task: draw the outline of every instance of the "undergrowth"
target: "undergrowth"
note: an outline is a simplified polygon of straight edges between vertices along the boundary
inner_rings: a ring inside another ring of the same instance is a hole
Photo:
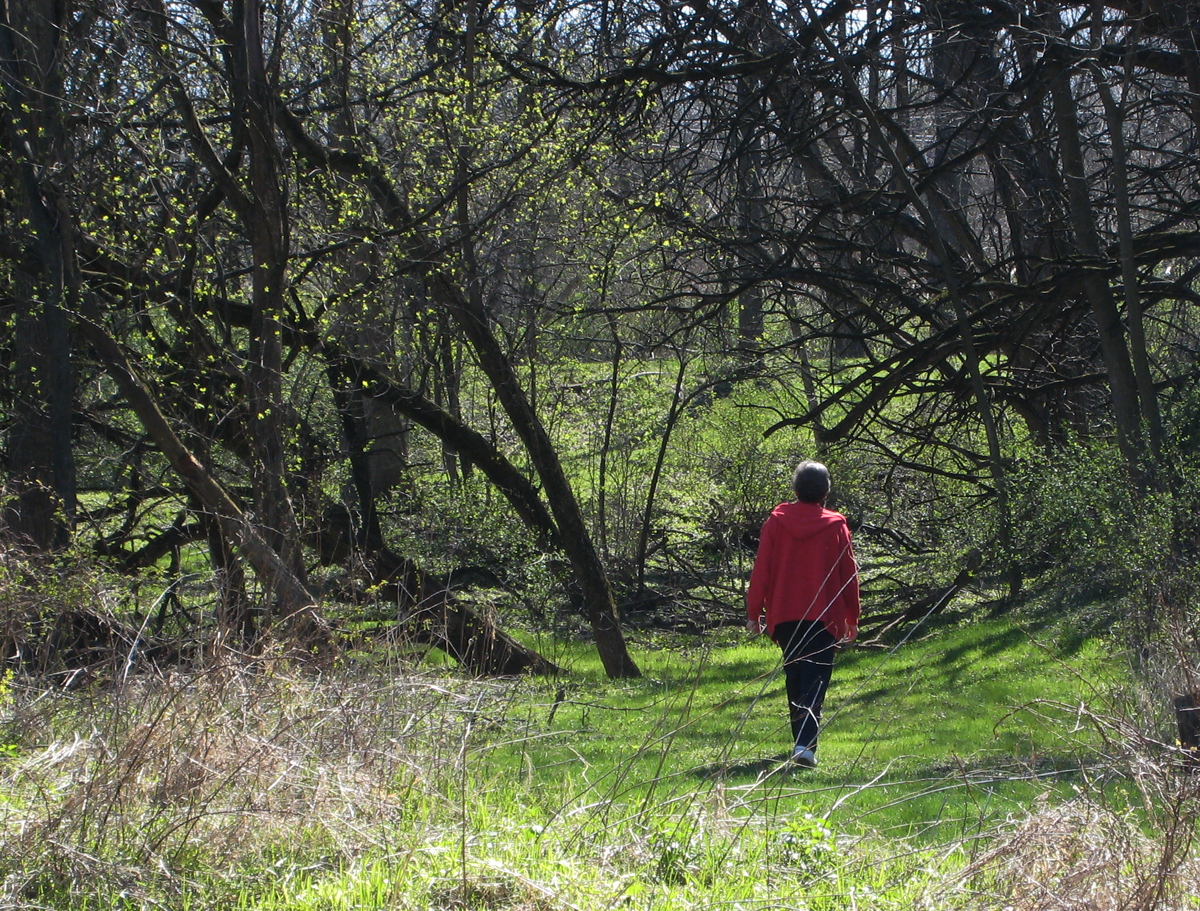
[[[1009,623],[954,627],[894,654],[850,651],[839,662],[819,771],[805,774],[782,763],[783,712],[769,648],[757,643],[639,655],[651,677],[636,683],[604,683],[581,648],[568,674],[556,680],[468,680],[442,671],[377,660],[312,670],[280,658],[211,664],[193,673],[115,676],[71,693],[12,677],[1,690],[4,750],[0,763],[0,906],[19,908],[488,909],[1183,908],[1200,882],[1191,853],[1199,776],[1184,773],[1178,751],[1127,720],[1122,683],[1073,685],[1105,658],[1097,651],[1065,656],[1026,629],[1022,643]]]

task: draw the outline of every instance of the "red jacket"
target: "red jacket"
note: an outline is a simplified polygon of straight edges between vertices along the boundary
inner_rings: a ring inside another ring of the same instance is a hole
[[[781,504],[775,508],[763,526],[758,552],[746,596],[749,619],[757,620],[765,609],[767,633],[772,634],[777,623],[796,620],[821,620],[832,635],[841,640],[852,640],[857,634],[860,606],[857,572],[849,530],[844,517],[819,505],[796,501]]]

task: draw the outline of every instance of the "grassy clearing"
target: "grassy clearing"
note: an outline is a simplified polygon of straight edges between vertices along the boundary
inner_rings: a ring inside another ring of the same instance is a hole
[[[592,909],[997,907],[1036,907],[1020,867],[1036,860],[1060,896],[1077,893],[1081,863],[1117,898],[1159,881],[1172,901],[1196,882],[1182,839],[1169,852],[1157,833],[1196,801],[1194,777],[1163,773],[1148,753],[1114,755],[1080,703],[1112,705],[1126,683],[1102,676],[1109,663],[1102,644],[1092,641],[1068,653],[1006,619],[947,628],[895,651],[853,650],[842,655],[829,701],[820,770],[803,774],[782,766],[786,733],[774,646],[737,640],[671,649],[646,641],[637,656],[650,677],[633,683],[609,683],[583,645],[560,654],[570,673],[557,680],[466,681],[444,671],[382,662],[302,673],[282,660],[95,687],[70,695],[9,685],[5,690],[0,773],[0,903],[6,907],[315,909],[366,908]]]
[[[525,737],[490,748],[489,764],[523,774],[540,785],[569,781],[577,798],[611,802],[687,802],[703,789],[734,796],[752,811],[788,815],[800,806],[831,818],[842,832],[895,834],[935,843],[971,834],[1018,810],[1046,790],[1067,793],[1097,744],[1097,738],[1061,708],[1106,702],[1122,681],[1104,680],[1109,664],[1102,644],[1090,641],[1070,656],[1008,620],[950,628],[897,649],[853,649],[840,656],[828,701],[818,771],[798,773],[785,764],[788,736],[777,648],[767,640],[639,654],[648,680],[610,685],[587,655],[572,656],[572,679],[555,692],[556,683],[529,684],[533,698],[523,701]]]

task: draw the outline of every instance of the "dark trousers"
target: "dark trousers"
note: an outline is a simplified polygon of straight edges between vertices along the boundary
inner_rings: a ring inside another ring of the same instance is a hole
[[[837,641],[821,621],[789,621],[777,624],[773,632],[773,638],[783,651],[783,663],[789,707],[789,714],[794,745],[816,750],[821,713],[826,692],[830,682]]]

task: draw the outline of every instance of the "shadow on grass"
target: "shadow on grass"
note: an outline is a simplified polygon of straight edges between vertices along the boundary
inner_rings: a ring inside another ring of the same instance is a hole
[[[819,770],[808,770],[792,764],[786,753],[738,762],[717,762],[691,769],[689,775],[703,780],[760,779],[780,773],[814,778],[824,790],[840,791],[862,788],[869,791],[885,792],[897,789],[908,793],[906,800],[957,789],[967,792],[974,788],[1018,788],[1025,786],[1061,788],[1079,780],[1085,773],[1102,769],[1100,761],[1087,762],[1074,755],[1045,755],[1031,761],[994,755],[928,763],[898,771],[895,776],[885,776],[868,783],[835,766]]]
[[[976,759],[968,758],[956,761],[952,759],[928,763],[909,770],[908,776],[915,780],[957,780],[965,784],[972,784],[980,780],[999,782],[1045,781],[1050,782],[1073,781],[1088,773],[1099,773],[1107,768],[1099,757],[1085,759],[1073,754],[1047,754],[1032,759],[997,756]]]
[[[711,779],[734,778],[748,776],[756,778],[783,769],[800,769],[790,763],[790,754],[785,752],[777,755],[733,763],[725,762],[711,763],[691,770],[692,776],[703,779]]]

